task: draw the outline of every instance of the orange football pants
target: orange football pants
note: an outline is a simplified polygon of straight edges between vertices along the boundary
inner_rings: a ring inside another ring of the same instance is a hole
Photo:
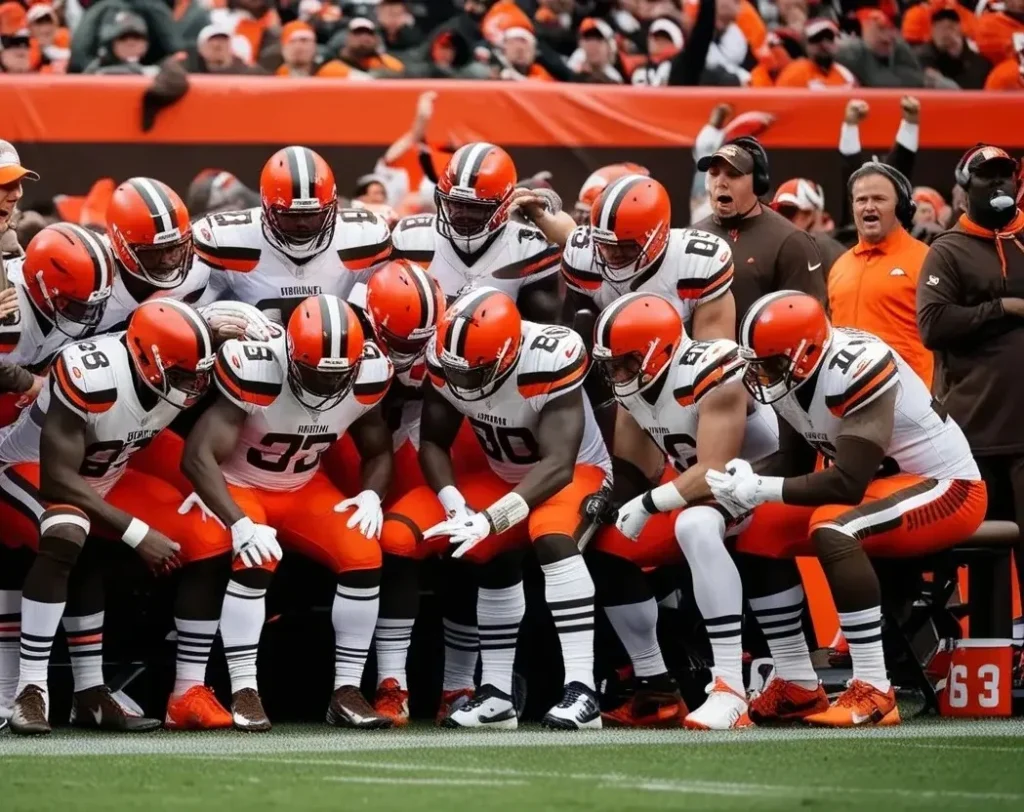
[[[230,532],[211,519],[205,520],[196,509],[180,516],[177,512],[185,497],[166,481],[127,468],[106,497],[108,503],[151,526],[182,546],[179,559],[185,564],[229,553],[232,549]],[[22,463],[5,470],[0,476],[0,537],[5,546],[38,549],[38,518],[45,506],[38,493],[39,477],[39,463]],[[94,535],[112,540],[120,540],[115,531],[97,524],[91,531]],[[16,489],[11,489],[7,483],[15,483]]]
[[[592,465],[580,464],[575,467],[573,480],[560,491],[532,510],[527,520],[496,536],[490,536],[466,553],[466,559],[478,563],[486,562],[498,554],[548,535],[566,535],[573,538],[582,521],[581,506],[584,499],[599,490],[606,476],[604,470]],[[445,513],[434,491],[426,485],[409,492],[395,503],[385,517],[380,544],[386,554],[419,559],[444,552],[451,545],[447,536],[425,540],[421,537],[424,531],[445,520]],[[498,477],[488,466],[456,475],[455,484],[473,510],[482,510],[513,490],[514,486]]]
[[[740,535],[737,546],[739,552],[773,558],[816,555],[809,535],[816,529],[829,526],[856,537],[870,557],[917,557],[941,551],[964,541],[976,531],[984,519],[987,506],[987,492],[983,481],[953,480],[936,480],[910,475],[899,475],[875,480],[869,486],[860,505],[828,505],[815,508],[784,505],[776,503],[763,505],[754,511],[753,522]]]
[[[382,562],[380,544],[374,539],[367,539],[357,528],[346,527],[354,509],[337,514],[333,507],[347,497],[333,485],[323,472],[318,471],[308,483],[294,491],[281,492],[230,485],[228,489],[236,503],[252,521],[276,528],[281,546],[295,551],[327,567],[335,574],[350,571],[379,569]]]

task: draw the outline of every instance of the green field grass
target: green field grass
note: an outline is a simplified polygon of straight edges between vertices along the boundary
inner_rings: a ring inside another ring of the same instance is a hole
[[[507,810],[756,810],[985,810],[1020,809],[1024,803],[1024,725],[1019,722],[929,722],[907,723],[898,728],[852,732],[758,729],[725,734],[625,731],[554,733],[531,728],[509,733],[444,732],[426,727],[364,735],[314,726],[279,726],[268,735],[159,733],[142,736],[88,735],[58,730],[49,738],[28,740],[0,735],[0,808],[5,812],[144,810],[219,810],[246,812],[261,810],[437,810],[501,812]]]

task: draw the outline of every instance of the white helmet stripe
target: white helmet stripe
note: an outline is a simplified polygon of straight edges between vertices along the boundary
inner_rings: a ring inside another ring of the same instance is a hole
[[[212,332],[207,322],[190,306],[177,300],[166,297],[148,300],[158,302],[162,305],[168,306],[182,314],[194,329],[197,339],[199,354],[200,358],[205,358],[212,355],[214,351],[212,337]]]
[[[104,290],[112,285],[112,269],[108,261],[110,256],[108,248],[101,242],[100,237],[88,228],[72,225],[72,227],[83,241],[91,248],[96,260],[96,265],[99,269],[98,290]]]
[[[626,175],[613,182],[604,191],[601,198],[603,202],[599,221],[601,230],[611,230],[612,220],[614,213],[630,188],[637,179],[644,180],[644,176],[636,175]]]
[[[479,171],[479,165],[483,160],[487,152],[493,148],[493,144],[481,142],[471,147],[460,169],[458,185],[464,187],[472,187],[473,176]]]
[[[425,271],[417,265],[410,264],[410,269],[413,276],[421,291],[421,296],[424,306],[424,311],[423,315],[424,327],[427,327],[435,323],[437,317],[434,297],[430,279]]]
[[[146,197],[151,210],[154,214],[154,220],[159,222],[158,230],[162,232],[170,231],[176,227],[171,211],[165,203],[165,196],[161,190],[157,189],[150,179],[145,177],[137,177],[133,179]]]
[[[329,322],[326,326],[329,332],[330,346],[330,357],[335,359],[343,357],[343,349],[341,346],[342,333],[344,332],[342,325],[342,315],[340,310],[338,298],[332,295],[324,296]]]

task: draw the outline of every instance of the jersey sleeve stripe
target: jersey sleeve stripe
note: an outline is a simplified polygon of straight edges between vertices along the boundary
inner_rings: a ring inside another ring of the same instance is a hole
[[[392,241],[390,233],[385,240],[373,245],[358,246],[353,248],[339,249],[337,253],[340,260],[349,268],[355,270],[363,270],[386,259],[393,254]]]
[[[873,400],[898,381],[897,368],[890,352],[883,357],[856,382],[840,395],[826,396],[826,405],[835,417],[845,417]]]
[[[561,265],[561,272],[569,287],[579,292],[586,294],[590,294],[597,291],[601,286],[603,282],[603,278],[599,273],[592,270],[581,270],[573,267],[566,263],[563,258]]]
[[[731,285],[734,273],[733,266],[731,262],[729,265],[708,278],[682,278],[677,281],[676,289],[679,296],[684,299],[701,299],[706,301],[714,298],[728,290]]]
[[[496,279],[521,279],[529,276],[533,276],[556,269],[560,262],[562,250],[559,246],[549,245],[540,253],[497,269],[490,274]]]
[[[21,337],[21,328],[19,324],[8,330],[0,330],[0,355],[6,355],[11,353],[16,349]]]
[[[392,256],[393,259],[405,259],[411,262],[422,264],[429,264],[434,256],[434,250],[404,250],[393,247]]]
[[[262,407],[269,407],[281,393],[282,389],[280,384],[267,382],[247,381],[240,378],[219,355],[215,361],[214,368],[216,381],[221,390],[229,399]]]
[[[733,349],[721,358],[715,366],[704,370],[696,377],[692,387],[693,403],[697,402],[714,388],[735,377],[744,368],[744,362],[739,358],[737,349]]]
[[[86,392],[75,386],[63,355],[57,357],[54,367],[54,384],[60,396],[70,407],[84,413],[101,413],[107,411],[115,402],[117,398],[117,389],[100,390],[95,392]]]
[[[582,351],[578,358],[571,364],[558,370],[524,373],[517,376],[517,387],[522,397],[527,398],[545,395],[551,395],[571,387],[584,377],[588,368],[588,356]]]
[[[356,399],[360,404],[371,406],[381,401],[386,394],[391,385],[392,377],[381,380],[354,384],[353,389],[353,393]]]
[[[197,256],[213,269],[248,273],[255,269],[260,259],[261,253],[260,249],[240,247],[215,247],[205,243],[195,242],[194,249]]]

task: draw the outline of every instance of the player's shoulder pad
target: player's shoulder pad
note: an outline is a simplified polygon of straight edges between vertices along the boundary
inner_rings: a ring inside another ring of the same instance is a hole
[[[542,276],[558,271],[563,248],[548,241],[541,231],[532,226],[509,220],[503,238],[509,247],[510,262],[492,272],[493,277],[497,279],[523,279]]]
[[[723,384],[741,380],[745,365],[738,353],[737,345],[732,340],[718,339],[711,341],[692,341],[680,355],[674,366],[673,375],[673,394],[677,402],[682,406],[691,406],[697,404],[707,394]]]
[[[193,243],[196,256],[212,269],[247,273],[253,270],[260,261],[262,237],[261,222],[262,213],[259,208],[215,213],[202,218],[193,225]]]
[[[436,233],[435,224],[435,215],[424,214],[422,215],[410,215],[399,219],[391,233],[393,246],[392,259],[404,259],[427,267],[434,258]]]
[[[51,369],[53,392],[65,405],[83,418],[108,411],[115,403],[118,397],[116,370],[118,364],[127,361],[125,349],[118,338],[105,337],[93,342],[88,341],[68,344],[57,354]]]
[[[536,324],[524,321],[523,343],[516,373],[519,393],[523,398],[550,397],[575,389],[581,385],[589,367],[589,358],[582,338],[574,331],[564,326]]]
[[[734,274],[732,250],[724,239],[711,233],[695,229],[673,229],[669,238],[676,242],[677,253],[675,260],[677,294],[683,299],[696,299],[702,302],[710,301],[724,294],[730,289]]]
[[[603,279],[596,266],[590,226],[582,225],[576,227],[570,234],[562,253],[561,270],[567,285],[577,292],[592,296],[602,285]]]
[[[845,337],[844,341],[835,340],[822,363],[822,375],[824,387],[825,405],[834,416],[841,418],[854,414],[900,382],[894,353],[884,342],[866,333],[852,332],[842,334],[837,332],[836,338]]]
[[[364,271],[392,257],[392,239],[391,232],[385,220],[373,212],[359,208],[343,208],[338,211],[336,227],[332,246],[343,265],[350,271]]]
[[[284,345],[284,341],[255,341],[232,339],[222,344],[217,353],[214,368],[214,376],[218,389],[229,400],[247,412],[270,406],[281,393],[285,382],[284,367],[278,355]]]
[[[353,393],[358,403],[365,406],[374,406],[383,399],[391,385],[394,375],[394,370],[392,362],[377,346],[373,341],[365,340],[362,358],[356,380],[353,385]]]

